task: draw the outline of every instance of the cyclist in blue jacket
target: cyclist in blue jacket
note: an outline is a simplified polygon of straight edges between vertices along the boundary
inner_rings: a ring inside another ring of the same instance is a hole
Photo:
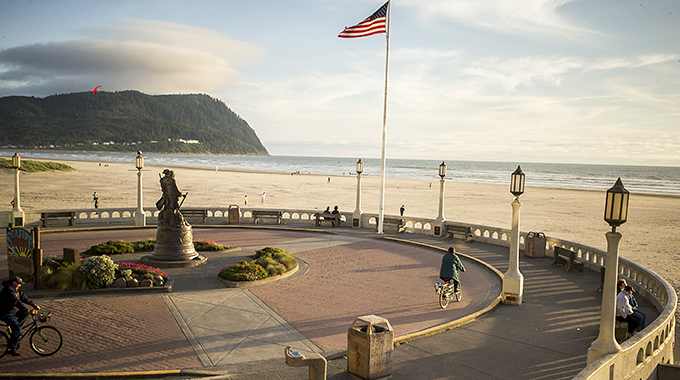
[[[442,280],[446,282],[453,281],[454,285],[454,292],[458,292],[460,288],[460,284],[459,271],[465,272],[465,268],[459,258],[455,253],[455,249],[452,247],[450,247],[447,253],[442,257],[442,261],[439,275]]]
[[[16,276],[2,282],[3,287],[0,291],[0,319],[10,327],[11,333],[7,348],[7,354],[13,356],[19,356],[20,354],[16,352],[21,331],[21,327],[30,314],[34,314],[41,308],[28,298],[20,289],[24,282],[20,277]],[[31,305],[34,309],[29,310],[24,304]]]

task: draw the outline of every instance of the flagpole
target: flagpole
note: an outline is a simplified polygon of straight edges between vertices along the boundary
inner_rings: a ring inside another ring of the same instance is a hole
[[[387,109],[388,79],[389,55],[389,43],[391,15],[391,1],[388,2],[387,17],[386,46],[385,84],[384,89],[383,125],[382,134],[381,168],[381,187],[380,198],[379,217],[377,234],[383,234],[384,209],[385,191],[385,180],[386,158],[386,131]]]

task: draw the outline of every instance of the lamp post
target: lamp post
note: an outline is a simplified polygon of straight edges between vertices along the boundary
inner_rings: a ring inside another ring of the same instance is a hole
[[[447,166],[443,161],[439,166],[439,170],[438,174],[440,177],[440,183],[439,206],[439,212],[438,216],[435,221],[434,232],[434,236],[441,236],[444,225],[445,220],[444,215],[444,185],[445,181],[444,179],[447,173]]]
[[[619,177],[614,185],[606,193],[604,219],[613,229],[605,234],[607,241],[607,252],[605,260],[605,274],[602,293],[602,303],[599,335],[587,351],[587,365],[604,355],[617,352],[622,349],[615,339],[616,295],[616,286],[618,271],[619,245],[621,234],[616,232],[616,228],[627,221],[629,193],[624,187]]]
[[[146,226],[146,219],[145,214],[143,208],[142,183],[142,170],[144,166],[144,158],[141,151],[139,151],[135,161],[135,165],[138,171],[138,196],[137,209],[135,213],[135,226]]]
[[[15,170],[15,194],[13,207],[12,214],[12,223],[16,226],[24,226],[24,213],[22,209],[21,210],[20,199],[19,171],[21,166],[21,159],[19,155],[15,151],[15,154],[12,158],[12,166]]]
[[[517,168],[511,175],[511,180],[510,191],[515,197],[511,205],[513,210],[510,240],[509,263],[509,270],[504,274],[503,281],[503,303],[513,305],[521,305],[523,297],[523,276],[519,269],[519,231],[520,211],[521,205],[519,198],[524,191],[525,176],[519,164]]]
[[[361,159],[356,162],[357,184],[356,207],[353,216],[353,228],[362,228],[362,220],[361,199],[361,185],[360,183],[361,179],[361,175],[363,171],[363,163]]]

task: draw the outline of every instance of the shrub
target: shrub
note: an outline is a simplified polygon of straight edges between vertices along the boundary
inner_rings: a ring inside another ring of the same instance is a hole
[[[269,274],[271,276],[282,274],[287,270],[294,268],[297,264],[297,260],[287,251],[273,247],[266,247],[256,252],[256,258],[255,262],[263,267]]]
[[[109,242],[99,244],[90,248],[82,253],[85,255],[112,255],[130,253],[134,252],[133,246],[128,243],[121,241],[107,241]]]
[[[272,276],[281,275],[286,272],[286,266],[280,263],[275,264],[277,265],[270,265],[266,267],[267,273],[268,271],[269,276]]]
[[[256,259],[262,257],[273,257],[274,254],[282,252],[287,252],[279,248],[273,247],[266,247],[264,248],[256,251],[255,257]]]
[[[72,263],[65,263],[53,271],[49,270],[45,271],[46,276],[44,280],[47,287],[63,290],[83,290],[91,288],[87,276],[82,272]]]
[[[213,241],[208,241],[200,240],[198,241],[193,241],[194,246],[197,252],[198,251],[220,251],[225,250],[231,248],[220,243],[217,243]]]
[[[149,252],[154,250],[156,241],[153,239],[149,239],[145,241],[134,241],[129,243],[132,247],[135,253],[136,252]]]
[[[82,263],[79,269],[87,278],[91,286],[96,289],[99,288],[103,288],[109,286],[115,279],[115,273],[118,267],[109,256],[103,255],[101,256],[95,256],[85,259]]]
[[[237,263],[237,264],[223,268],[219,275],[220,278],[232,281],[252,281],[264,279],[268,277],[268,273],[259,265],[253,262],[241,261]]]

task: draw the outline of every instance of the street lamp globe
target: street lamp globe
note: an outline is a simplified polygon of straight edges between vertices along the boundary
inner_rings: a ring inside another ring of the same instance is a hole
[[[626,222],[628,209],[629,197],[629,192],[624,187],[620,178],[618,178],[615,184],[606,193],[606,197],[604,219],[612,228],[612,232],[615,232],[617,227]]]
[[[521,169],[522,168],[518,165],[517,169],[511,174],[511,178],[510,191],[514,196],[518,197],[522,195],[524,191],[525,181],[525,176]]]
[[[439,166],[439,175],[442,179],[446,176],[447,172],[447,167],[445,163],[443,161]]]
[[[363,163],[361,159],[359,159],[356,163],[356,170],[357,174],[361,174],[363,171]]]

